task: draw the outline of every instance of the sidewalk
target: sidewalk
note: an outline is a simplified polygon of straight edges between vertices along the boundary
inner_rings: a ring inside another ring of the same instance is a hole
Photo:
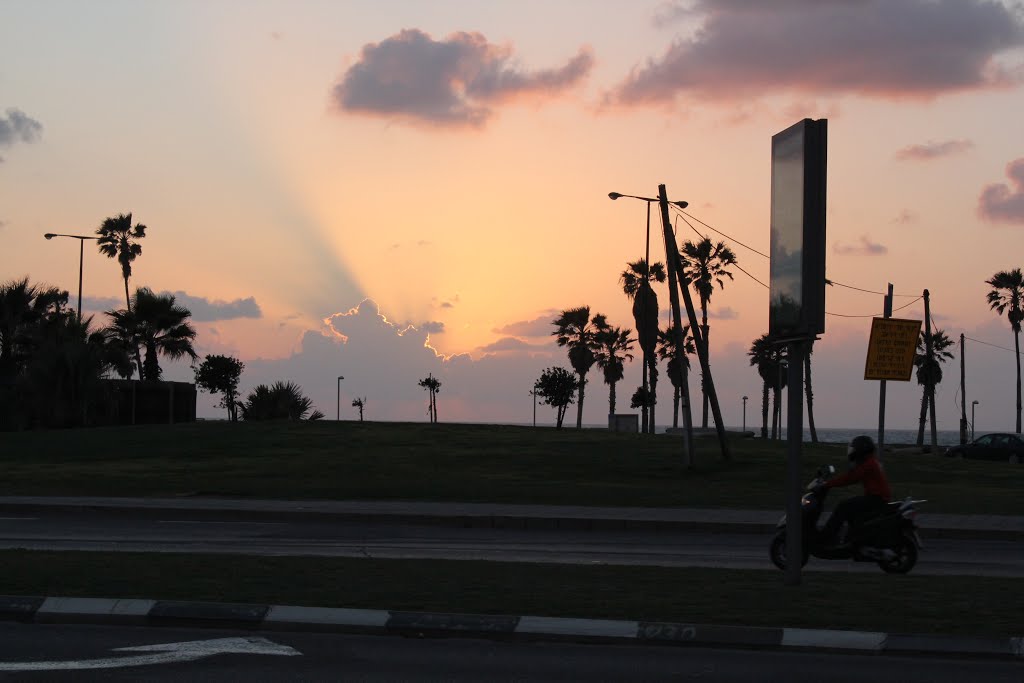
[[[378,523],[454,526],[469,528],[552,529],[581,530],[714,531],[725,533],[771,534],[781,516],[781,511],[686,508],[593,507],[507,504],[388,501],[309,501],[265,500],[192,497],[170,498],[0,496],[0,512],[24,512],[33,510],[64,511],[82,508],[130,511],[134,514],[197,513],[227,517],[251,517],[331,519]],[[999,540],[1024,540],[1024,516],[929,514],[925,503],[917,519],[923,538],[965,538]]]

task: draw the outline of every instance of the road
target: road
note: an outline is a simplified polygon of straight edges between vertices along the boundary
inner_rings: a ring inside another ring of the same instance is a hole
[[[224,519],[209,513],[197,512],[133,514],[129,511],[80,509],[0,517],[0,548],[13,549],[231,553],[254,555],[395,558],[412,559],[435,558],[555,563],[712,567],[774,570],[767,558],[768,535],[709,533],[483,529],[307,519],[272,522],[263,517]],[[1011,541],[936,539],[927,541],[915,573],[1017,577],[1024,576],[1024,544]],[[812,561],[809,568],[836,571],[878,571],[876,566],[866,563]]]
[[[741,681],[804,683],[820,682],[935,683],[974,681],[1020,683],[1020,661],[742,650],[669,646],[607,645],[552,642],[497,641],[452,638],[432,639],[337,634],[246,632],[199,629],[17,624],[0,624],[0,681],[167,681],[260,683],[264,681],[484,681],[677,680],[708,682]],[[253,641],[249,654],[236,645]],[[225,642],[229,653],[214,653]],[[176,650],[167,644],[184,644]],[[162,657],[151,653],[171,651]]]

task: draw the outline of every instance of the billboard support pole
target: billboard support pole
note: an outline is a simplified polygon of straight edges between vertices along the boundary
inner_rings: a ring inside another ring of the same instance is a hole
[[[786,574],[785,585],[796,586],[800,585],[805,541],[802,537],[803,520],[801,491],[802,487],[802,470],[801,466],[803,417],[803,364],[806,341],[801,339],[787,342],[789,359],[788,374],[787,439],[788,443],[787,472]]]
[[[929,367],[935,367],[935,362],[933,352],[933,344],[930,309],[930,294],[926,288],[923,292],[925,321],[925,339],[927,360]],[[930,376],[926,386],[929,405],[931,454],[938,454],[937,443],[936,414],[935,405],[935,385]]]
[[[877,450],[880,457],[883,452],[884,444],[885,410],[886,404],[886,380],[880,380],[879,385],[879,414],[878,427]],[[892,315],[893,293],[893,284],[888,282],[887,294],[884,298],[884,318],[889,319]]]

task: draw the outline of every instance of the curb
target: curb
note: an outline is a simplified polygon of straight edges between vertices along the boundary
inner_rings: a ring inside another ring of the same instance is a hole
[[[1024,637],[984,637],[739,626],[553,617],[430,613],[361,609],[127,599],[15,596],[0,596],[0,620],[28,623],[75,623],[233,628],[260,630],[387,634],[421,637],[515,638],[533,640],[568,640],[576,642],[610,642],[622,644],[653,644],[914,655],[942,655],[1024,659]]]
[[[158,499],[144,505],[133,502],[112,500],[86,502],[53,500],[12,502],[0,498],[0,512],[64,512],[78,510],[129,511],[134,518],[170,514],[224,519],[315,520],[349,521],[376,524],[404,524],[408,525],[481,529],[595,531],[707,532],[765,535],[775,533],[776,521],[686,519],[600,516],[596,513],[581,515],[467,513],[462,511],[420,513],[396,511],[320,510],[303,507],[302,501],[294,501],[294,509],[280,506],[269,509],[248,506],[237,508],[203,505],[200,500],[190,505]],[[958,539],[1024,541],[1024,529],[929,527],[926,516],[919,531],[923,539]],[[775,513],[765,513],[775,520]]]

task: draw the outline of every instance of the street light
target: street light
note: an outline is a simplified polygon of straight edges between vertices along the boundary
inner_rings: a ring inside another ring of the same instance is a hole
[[[345,378],[342,376],[338,376],[337,379],[337,421],[340,421],[340,387],[341,381]]]
[[[975,431],[975,426],[974,428],[975,420],[975,408],[979,403],[978,399],[972,402],[971,425],[971,440],[974,441]]]
[[[537,393],[536,388],[528,392],[533,398],[533,427],[536,427],[536,417],[537,397]]]
[[[84,259],[84,240],[99,240],[99,237],[66,234],[50,233],[44,234],[45,239],[50,240],[54,237],[66,237],[80,240],[80,258],[77,317],[79,324],[81,321],[82,280],[83,263]]]
[[[659,202],[659,198],[652,198],[614,192],[609,192],[608,197],[613,201],[623,197],[637,199],[646,202],[647,208],[647,218],[645,244],[645,278],[649,278],[650,272],[650,257],[649,253],[650,243],[650,224],[651,204]],[[649,409],[653,413],[653,405],[650,409],[646,406],[646,402],[648,383],[648,371],[647,360],[645,356],[645,361],[642,368],[642,385],[644,390],[645,402],[644,410],[646,414]],[[676,201],[668,203],[682,209],[688,207],[688,202],[684,201]],[[640,322],[646,326],[646,308],[641,308],[643,318]],[[653,419],[651,419],[650,429],[654,431]]]
[[[745,394],[742,398],[743,404],[743,424],[742,431],[746,433],[746,409],[748,398]]]

